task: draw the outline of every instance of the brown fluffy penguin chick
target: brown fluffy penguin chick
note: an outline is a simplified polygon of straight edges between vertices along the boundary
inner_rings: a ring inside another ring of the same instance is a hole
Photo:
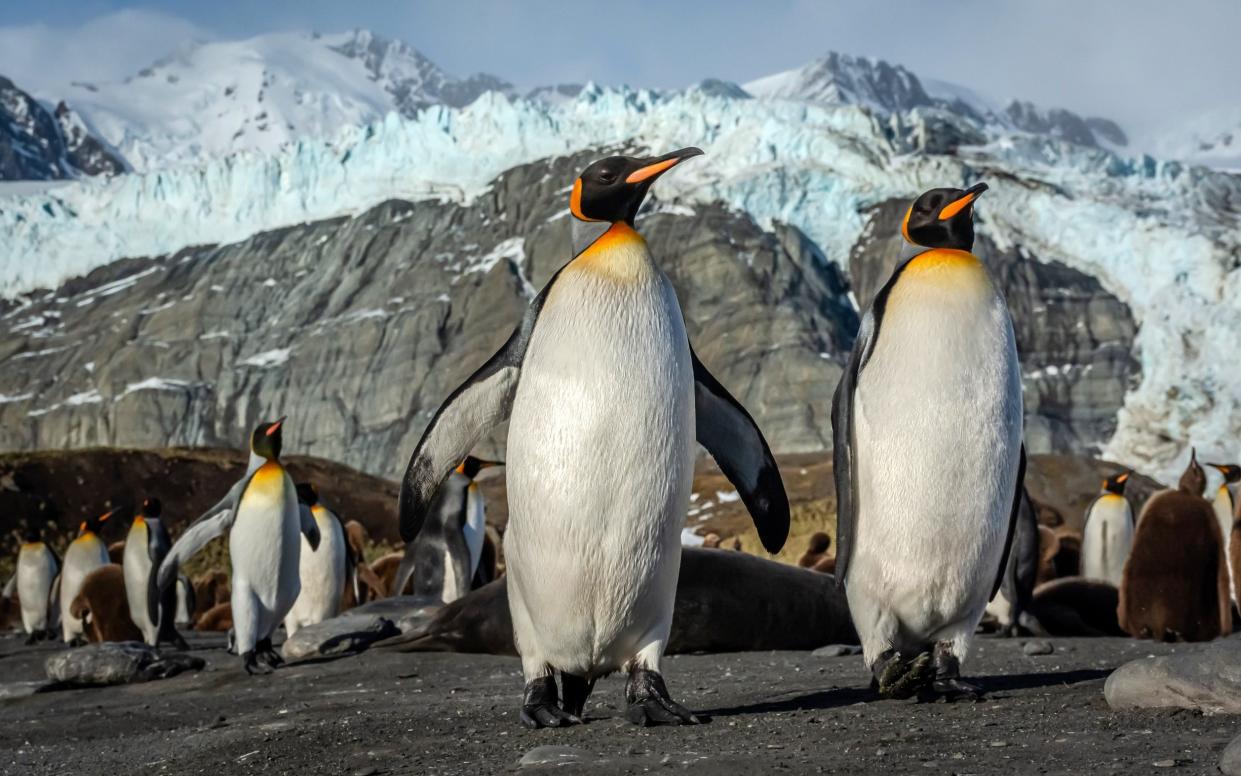
[[[401,591],[394,590],[396,576],[401,562],[404,557],[404,551],[398,551],[384,555],[371,564],[371,569],[383,583],[385,596],[399,595]]]
[[[816,532],[809,538],[807,549],[799,559],[797,565],[804,568],[811,568],[824,559],[831,545],[830,536],[824,532]]]
[[[217,605],[230,601],[231,590],[229,575],[223,571],[213,570],[203,573],[193,578],[191,583],[195,593],[195,610],[192,615],[197,630],[197,623],[203,615]]]
[[[1231,632],[1231,597],[1221,531],[1212,506],[1202,495],[1206,483],[1205,474],[1192,453],[1190,462],[1175,490],[1167,489],[1154,494],[1143,507],[1137,525],[1130,554],[1124,568],[1120,590],[1118,616],[1121,627],[1132,637],[1162,641],[1206,641]]]
[[[233,627],[233,622],[231,602],[226,601],[215,605],[209,609],[198,618],[195,625],[195,631],[213,631],[220,632],[227,631]]]
[[[131,618],[126,594],[123,569],[121,565],[113,563],[95,569],[84,578],[79,588],[79,592],[70,605],[71,614],[87,623],[86,635],[90,642],[118,641],[142,641],[144,637]]]
[[[1040,584],[1054,580],[1056,576],[1056,570],[1055,559],[1060,550],[1060,538],[1053,530],[1041,524],[1038,529],[1039,537],[1039,565],[1036,583]]]

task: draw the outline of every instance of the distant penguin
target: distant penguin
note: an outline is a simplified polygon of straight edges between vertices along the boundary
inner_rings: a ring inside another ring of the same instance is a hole
[[[1238,601],[1236,576],[1232,548],[1232,539],[1236,514],[1239,505],[1235,503],[1233,488],[1241,481],[1241,465],[1233,464],[1217,464],[1206,464],[1218,471],[1222,479],[1215,491],[1212,498],[1213,509],[1220,527],[1227,562],[1230,581],[1229,585],[1231,600],[1235,606]]]
[[[308,511],[300,510],[294,485],[279,459],[282,447],[282,418],[275,422],[258,424],[251,436],[252,465],[226,496],[190,526],[172,548],[160,568],[158,581],[161,591],[174,585],[179,567],[214,538],[228,532],[232,567],[231,608],[237,648],[247,674],[268,673],[284,661],[271,645],[271,637],[299,596],[300,532],[309,538],[312,549],[318,546],[319,532]],[[264,462],[254,467],[254,458],[261,458]]]
[[[124,569],[118,564],[109,563],[93,570],[84,578],[70,608],[73,616],[83,621],[86,639],[93,643],[103,642],[142,641],[143,635],[131,617],[127,601]]]
[[[671,698],[660,670],[670,631],[681,550],[680,537],[688,507],[698,442],[714,456],[753,516],[764,544],[773,552],[781,548],[789,530],[788,502],[775,461],[753,419],[693,354],[675,290],[633,224],[650,185],[662,174],[701,151],[692,147],[653,158],[609,157],[589,165],[572,186],[569,204],[576,244],[574,255],[531,302],[521,323],[503,347],[448,398],[428,425],[409,462],[400,495],[401,534],[412,542],[431,517],[440,485],[485,433],[509,420],[506,461],[509,519],[504,539],[508,594],[526,685],[519,720],[529,728],[577,724],[597,677],[626,670],[625,717],[636,724],[685,724],[699,720]]]
[[[318,491],[312,483],[304,482],[296,485],[299,508],[310,511],[310,517],[318,528],[320,538],[317,548],[312,548],[308,539],[303,535],[299,569],[301,592],[284,620],[287,635],[291,638],[301,628],[321,622],[338,614],[346,585],[352,580],[356,591],[355,561],[339,517],[321,502]]]
[[[1133,514],[1129,502],[1124,495],[1126,483],[1131,475],[1130,471],[1123,471],[1104,480],[1099,494],[1087,507],[1081,544],[1080,575],[1087,578],[1103,580],[1116,586],[1120,585],[1125,564],[1132,546],[1135,527]]]
[[[397,589],[403,590],[412,582],[412,595],[431,596],[448,604],[489,581],[490,577],[480,565],[486,540],[485,506],[483,495],[475,479],[482,470],[504,464],[468,456],[448,477],[437,493],[434,501],[429,508],[426,521],[413,541],[408,543],[397,576]]]
[[[1052,581],[1058,577],[1055,561],[1059,554],[1061,541],[1059,536],[1053,529],[1040,524],[1038,528],[1039,564],[1036,585]]]
[[[70,544],[65,554],[59,587],[61,627],[63,640],[67,643],[76,643],[84,637],[84,625],[80,619],[72,615],[70,607],[83,581],[90,572],[110,563],[107,547],[99,536],[102,527],[118,510],[114,509],[100,516],[83,521],[80,525],[78,535]]]
[[[831,538],[827,533],[819,531],[813,534],[808,541],[807,551],[798,559],[797,565],[804,568],[810,568],[814,566],[821,560],[828,557],[827,553],[831,545]],[[718,540],[715,545],[718,546]]]
[[[175,623],[177,590],[174,585],[161,592],[157,579],[159,567],[172,545],[161,518],[162,506],[158,498],[146,498],[134,519],[126,537],[122,563],[124,571],[125,587],[130,616],[142,633],[144,642],[155,647],[162,641],[170,642],[182,650],[188,646],[176,630]]]
[[[1176,490],[1162,490],[1151,496],[1142,509],[1129,558],[1125,566],[1120,591],[1118,616],[1121,627],[1133,637],[1161,641],[1207,641],[1231,632],[1231,608],[1227,569],[1219,528],[1212,506],[1202,495],[1207,480],[1193,453]]]
[[[960,680],[960,667],[987,604],[1001,586],[1007,549],[1019,511],[1024,470],[1022,385],[1012,320],[1002,291],[972,251],[974,202],[987,186],[981,183],[968,189],[934,188],[918,197],[907,212],[901,230],[906,243],[902,261],[867,310],[833,402],[834,468],[838,507],[837,580],[844,585],[874,685],[885,698],[930,693],[949,698],[979,696],[979,688]]]
[[[176,586],[176,603],[174,623],[177,628],[191,629],[194,625],[196,609],[196,596],[193,584],[185,574],[178,574]]]
[[[1003,580],[998,593],[987,606],[986,612],[997,619],[1001,634],[1013,637],[1026,633],[1036,633],[1040,630],[1036,617],[1029,611],[1038,579],[1040,563],[1040,533],[1035,511],[1029,496],[1023,487],[1019,512],[1005,565]]]
[[[55,583],[61,569],[60,559],[43,539],[38,528],[28,527],[24,534],[24,540],[19,550],[15,579],[15,587],[19,598],[22,624],[27,635],[26,644],[32,644],[39,639],[53,637],[53,628],[57,618],[57,603],[52,595]]]

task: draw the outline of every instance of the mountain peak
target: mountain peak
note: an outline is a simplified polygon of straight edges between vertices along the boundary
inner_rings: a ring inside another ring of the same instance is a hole
[[[916,75],[902,66],[871,57],[858,57],[837,52],[830,52],[825,56],[798,68],[762,78],[743,85],[745,91],[756,97],[794,99],[835,104],[855,104],[867,106],[888,113],[931,105],[932,101]]]

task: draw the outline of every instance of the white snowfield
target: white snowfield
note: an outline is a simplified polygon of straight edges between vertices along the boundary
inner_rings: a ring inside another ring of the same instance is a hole
[[[161,255],[192,244],[234,242],[266,229],[362,211],[389,198],[471,201],[497,175],[516,164],[590,148],[619,145],[658,153],[694,144],[707,152],[659,182],[655,194],[684,208],[719,200],[764,222],[785,221],[805,231],[832,260],[843,264],[864,225],[866,207],[891,197],[910,198],[927,188],[986,180],[992,187],[978,205],[980,228],[1002,245],[1019,242],[1044,261],[1057,260],[1095,276],[1131,307],[1141,327],[1137,341],[1143,371],[1140,385],[1128,396],[1107,455],[1161,475],[1181,466],[1180,453],[1188,443],[1234,458],[1241,454],[1235,441],[1241,428],[1241,359],[1236,358],[1236,337],[1241,328],[1241,278],[1233,266],[1241,246],[1235,202],[1241,201],[1241,180],[1219,173],[1016,134],[949,156],[924,155],[906,145],[919,113],[882,115],[860,106],[831,106],[779,99],[727,99],[695,90],[669,95],[588,85],[577,98],[552,105],[489,93],[463,110],[434,106],[407,120],[392,114],[370,126],[346,129],[331,140],[299,139],[269,154],[239,153],[196,167],[81,181],[39,193],[0,199],[0,245],[4,245],[2,292],[7,297],[50,286],[121,257]]]

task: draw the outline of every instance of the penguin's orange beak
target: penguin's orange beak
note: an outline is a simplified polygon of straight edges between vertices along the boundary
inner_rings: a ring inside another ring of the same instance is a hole
[[[695,147],[687,147],[651,160],[646,164],[628,175],[625,180],[626,183],[635,184],[656,178],[686,159],[704,154],[702,150]]]
[[[281,416],[275,423],[271,425],[265,433],[269,436],[273,435],[281,426],[287,417],[288,416]]]
[[[979,195],[988,189],[987,183],[979,183],[965,191],[962,197],[949,203],[942,208],[938,217],[942,221],[949,220],[954,217],[967,207],[972,204]]]
[[[108,511],[98,518],[98,522],[103,523],[110,519],[119,509],[119,508]]]
[[[1130,475],[1130,472],[1126,472],[1117,477],[1117,484],[1126,482]]]

